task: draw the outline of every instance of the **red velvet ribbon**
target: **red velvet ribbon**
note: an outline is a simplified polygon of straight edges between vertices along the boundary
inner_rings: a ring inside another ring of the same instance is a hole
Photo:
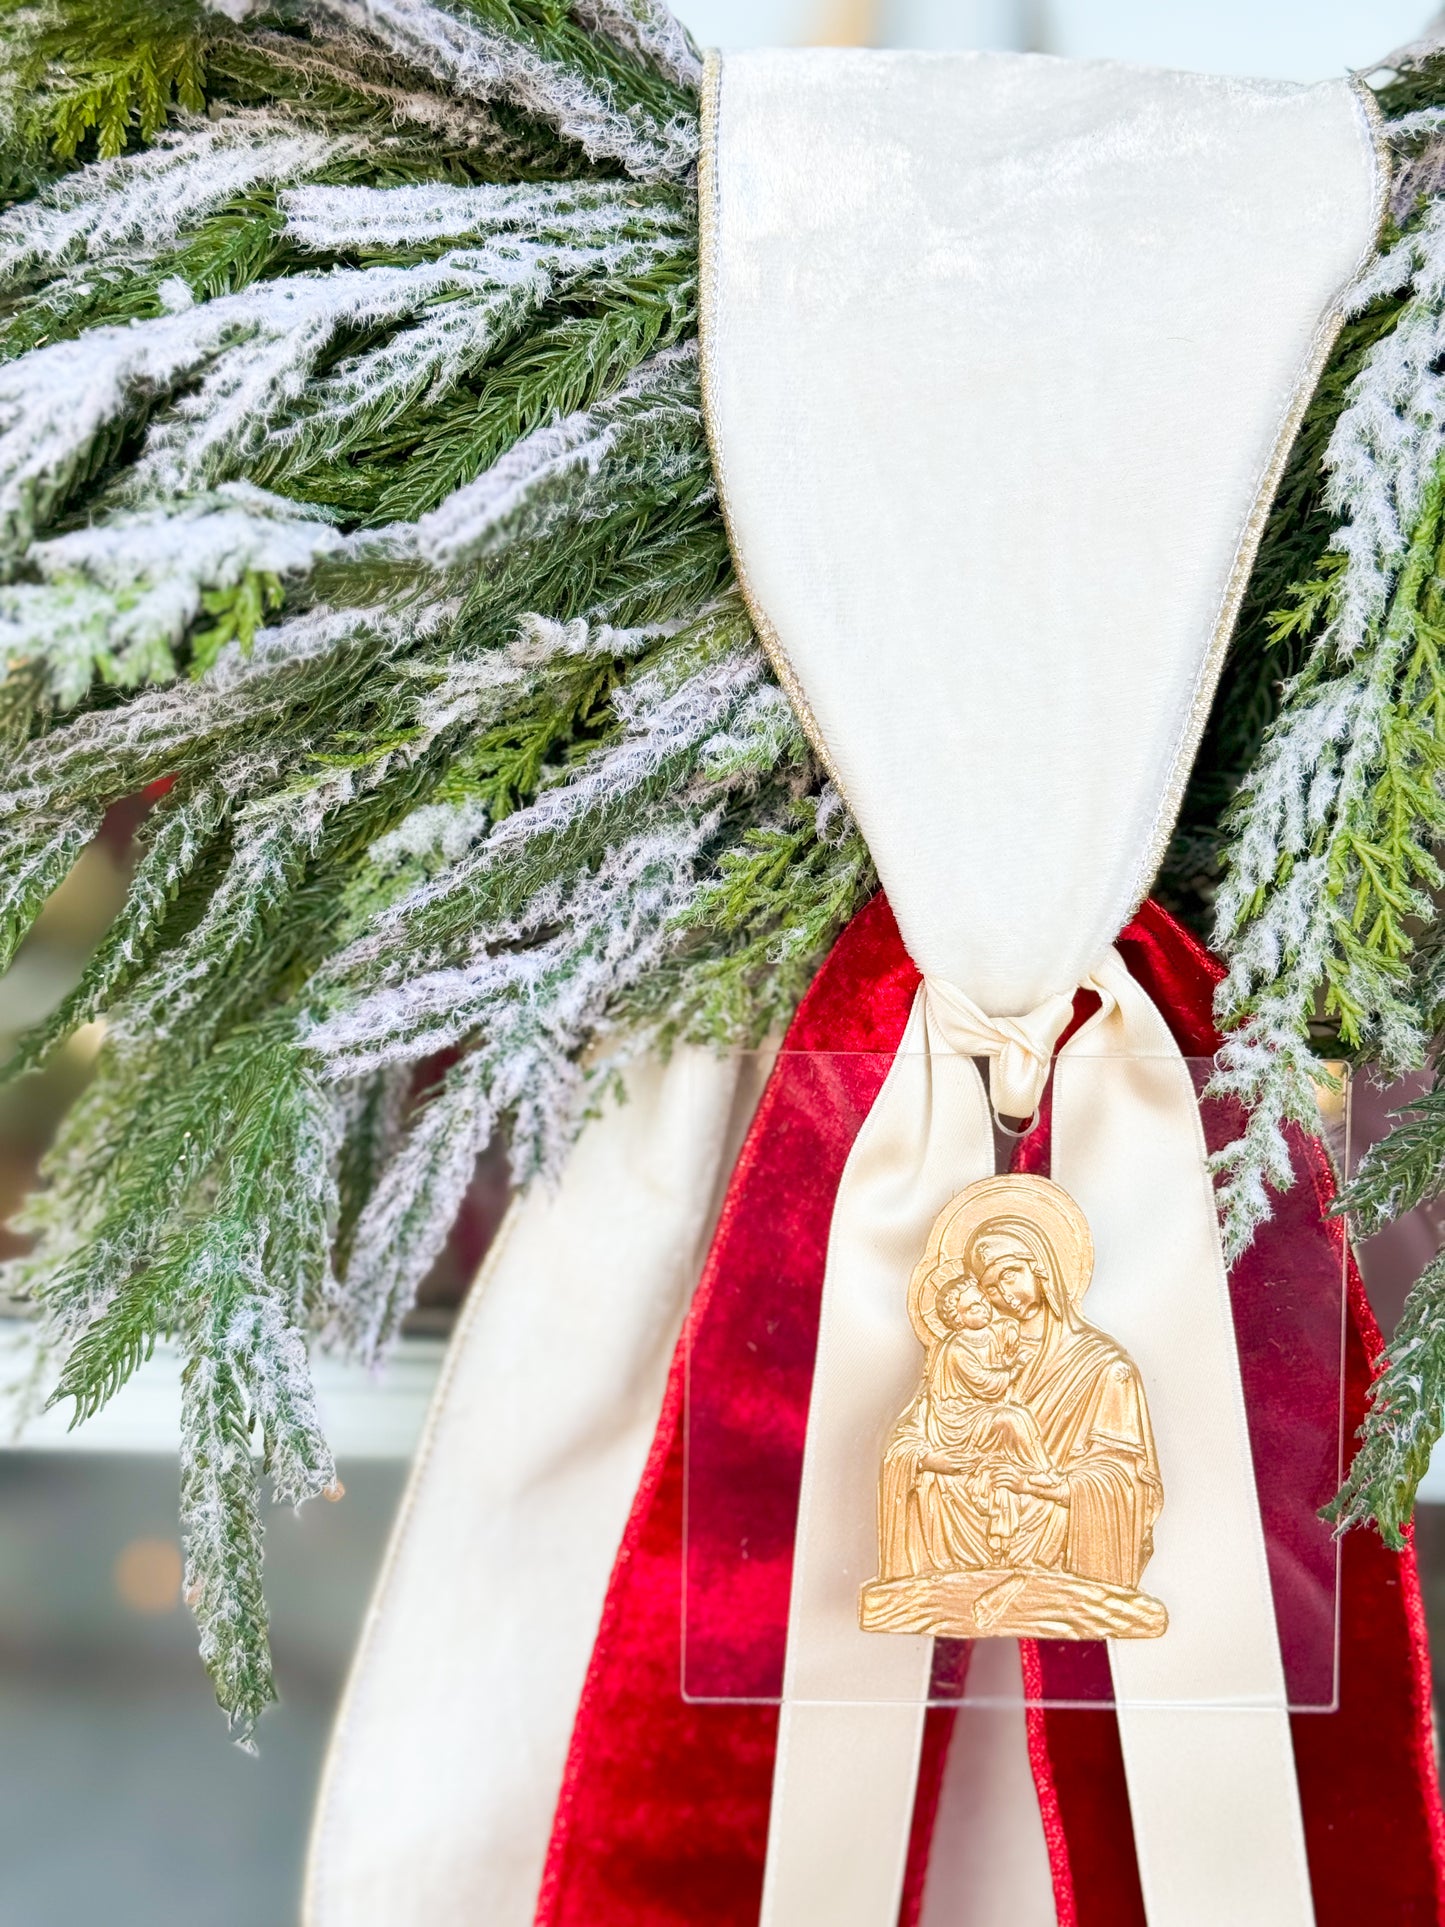
[[[653,1445],[616,1561],[576,1722],[536,1915],[540,1927],[753,1927],[760,1905],[777,1724],[776,1705],[698,1702],[699,1692],[776,1694],[785,1644],[794,1529],[829,1225],[842,1166],[899,1044],[919,979],[881,896],[845,930],[799,1009],[734,1171],[688,1324],[676,1353]],[[1413,1550],[1392,1555],[1374,1535],[1356,1531],[1342,1542],[1338,1710],[1296,1714],[1291,1720],[1319,1927],[1420,1927],[1445,1920],[1445,1838],[1430,1727],[1430,1684],[1423,1611]],[[1320,1699],[1320,1630],[1309,1628],[1335,1568],[1313,1510],[1332,1485],[1340,1363],[1308,1308],[1338,1303],[1342,1261],[1348,1297],[1343,1393],[1347,1430],[1357,1427],[1379,1334],[1330,1205],[1333,1179],[1321,1145],[1297,1134],[1291,1146],[1300,1178],[1230,1279],[1242,1365],[1275,1593],[1293,1698]],[[1029,1706],[1029,1744],[1061,1922],[1068,1927],[1144,1927],[1116,1719],[1111,1708]],[[1119,939],[1127,966],[1159,1006],[1185,1055],[1210,1055],[1219,1044],[1210,1013],[1219,966],[1152,903]],[[954,1713],[938,1706],[928,1712],[900,1927],[917,1923],[932,1825]],[[1028,1696],[1087,1698],[1107,1690],[1101,1648],[1023,1643]],[[686,1690],[683,1648],[685,1443],[693,1491],[709,1494],[686,1534]],[[1048,1169],[1047,1116],[1020,1152],[1019,1168]],[[939,1641],[936,1679],[957,1661]],[[1238,1118],[1217,1117],[1215,1131],[1233,1134]],[[696,1392],[684,1426],[688,1370]]]

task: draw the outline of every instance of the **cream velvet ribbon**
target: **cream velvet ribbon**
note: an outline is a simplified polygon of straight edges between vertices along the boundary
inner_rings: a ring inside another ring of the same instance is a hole
[[[351,1671],[318,1796],[305,1882],[304,1927],[530,1926],[577,1708],[616,1552],[651,1444],[679,1325],[699,1272],[727,1181],[771,1062],[765,1053],[726,1058],[687,1047],[629,1067],[625,1102],[608,1108],[583,1134],[554,1191],[538,1184],[513,1206],[472,1288],[454,1334]]]
[[[1052,1171],[1089,1215],[1099,1264],[1085,1311],[1136,1357],[1150,1402],[1166,1493],[1146,1583],[1172,1614],[1159,1641],[1119,1643],[1111,1661],[1150,1927],[1307,1927],[1312,1910],[1274,1619],[1229,1308],[1192,1082],[1161,1018],[1107,948],[1148,889],[1166,847],[1276,481],[1337,327],[1341,295],[1375,243],[1383,184],[1364,92],[1014,56],[768,52],[710,63],[701,172],[703,404],[741,582],[779,675],[866,838],[910,954],[926,976],[905,1044],[848,1162],[835,1209],[805,1463],[766,1886],[767,1927],[894,1927],[930,1663],[927,1640],[857,1631],[857,1588],[877,1570],[873,1498],[886,1431],[916,1386],[920,1355],[905,1315],[905,1286],[934,1214],[955,1190],[994,1169],[989,1106],[971,1058],[987,1056],[999,1111],[1027,1117],[1074,987],[1089,982],[1103,1008],[1058,1057]],[[967,1927],[1013,1927],[980,1912]]]
[[[1096,1236],[1097,1267],[1084,1312],[1132,1353],[1144,1376],[1166,1495],[1145,1585],[1169,1607],[1171,1628],[1161,1640],[1110,1642],[1110,1660],[1150,1927],[1306,1927],[1313,1919],[1282,1671],[1229,1302],[1192,1078],[1159,1012],[1110,949],[1085,979],[1102,1005],[1058,1055],[1053,1117],[1052,1174],[1083,1206]],[[957,989],[928,979],[919,990],[902,1047],[847,1161],[834,1211],[806,1445],[763,1914],[764,1927],[887,1927],[897,1916],[932,1655],[931,1639],[859,1631],[858,1590],[878,1569],[873,1504],[883,1438],[917,1386],[920,1358],[901,1289],[938,1210],[960,1187],[994,1171],[991,1109],[972,1057],[988,1056],[997,1107],[1019,1116],[1035,1111],[1072,1001],[1056,996],[1022,1019],[992,1023]]]
[[[1337,327],[1339,295],[1373,245],[1381,184],[1362,96],[1343,82],[1307,88],[1032,56],[777,50],[729,56],[711,68],[702,182],[704,404],[737,564],[762,641],[867,839],[913,960],[997,1016],[1013,1016],[1073,987],[1149,891],[1178,808],[1273,488]]]

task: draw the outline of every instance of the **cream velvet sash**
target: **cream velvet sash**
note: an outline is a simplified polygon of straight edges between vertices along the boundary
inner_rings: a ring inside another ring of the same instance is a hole
[[[1103,1007],[1058,1057],[1052,1171],[1089,1215],[1099,1261],[1088,1310],[1139,1362],[1150,1401],[1167,1498],[1146,1583],[1172,1614],[1165,1636],[1110,1649],[1143,1887],[1152,1927],[1304,1927],[1313,1919],[1275,1623],[1227,1294],[1191,1078],[1161,1017],[1109,947],[1158,867],[1283,455],[1331,340],[1338,298],[1374,239],[1381,181],[1361,98],[1344,84],[1304,89],[1018,57],[766,53],[710,64],[703,179],[705,403],[736,555],[760,633],[864,831],[924,982],[902,1051],[853,1149],[835,1206],[806,1449],[764,1905],[767,1927],[893,1927],[911,1814],[931,1642],[857,1631],[857,1587],[875,1571],[874,1501],[881,1445],[919,1370],[903,1292],[933,1215],[950,1194],[994,1168],[989,1105],[972,1059],[986,1057],[1001,1113],[1032,1113],[1077,984],[1093,987]]]
[[[573,1725],[614,1559],[651,1442],[679,1324],[696,1281],[719,1204],[769,1064],[762,1054],[722,1060],[706,1050],[680,1049],[666,1065],[651,1057],[630,1068],[626,1103],[610,1107],[583,1135],[554,1193],[539,1185],[513,1206],[471,1291],[453,1339],[355,1658],[319,1792],[306,1877],[304,1927],[442,1927],[461,1922],[530,1927]]]

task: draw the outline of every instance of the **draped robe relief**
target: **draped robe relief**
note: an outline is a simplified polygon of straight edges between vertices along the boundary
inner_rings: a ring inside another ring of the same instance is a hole
[[[1168,1626],[1164,1605],[1138,1590],[1164,1496],[1141,1375],[1128,1354],[1076,1310],[1092,1274],[1092,1246],[1082,1212],[1061,1188],[1037,1177],[986,1178],[955,1197],[939,1216],[909,1289],[909,1314],[927,1352],[919,1393],[895,1424],[884,1452],[879,1489],[879,1578],[863,1590],[859,1617],[863,1630],[1074,1637],[1155,1637]]]

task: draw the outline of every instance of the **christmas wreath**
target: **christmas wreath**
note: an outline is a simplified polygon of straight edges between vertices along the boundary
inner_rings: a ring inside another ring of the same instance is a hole
[[[37,1382],[91,1415],[166,1335],[185,1352],[181,1498],[188,1595],[218,1695],[243,1739],[273,1694],[262,1587],[256,1438],[275,1498],[298,1503],[335,1480],[310,1385],[311,1341],[381,1358],[450,1228],[480,1149],[503,1133],[518,1184],[553,1173],[632,1055],[679,1042],[750,1047],[784,1024],[835,936],[876,887],[869,854],[768,665],[736,588],[704,431],[697,373],[698,53],[659,0],[49,0],[6,4],[0,126],[0,760],[0,964],[7,962],[112,807],[147,799],[125,905],[57,1010],[21,1039],[3,1074],[21,1075],[99,1019],[105,1043],[16,1223],[32,1242],[0,1284],[37,1311]],[[1387,226],[1303,423],[1265,532],[1220,692],[1164,871],[1164,897],[1227,958],[1218,1087],[1249,1106],[1248,1132],[1217,1160],[1228,1244],[1240,1251],[1291,1171],[1283,1125],[1316,1123],[1317,1087],[1340,1058],[1388,1079],[1430,1062],[1445,1024],[1445,797],[1445,52],[1422,43],[1373,76],[1396,166]],[[1386,1356],[1336,1521],[1374,1520],[1395,1544],[1445,1416],[1445,1256],[1419,1279]],[[1445,1188],[1445,1087],[1436,1085],[1365,1160],[1344,1198],[1365,1233]]]

